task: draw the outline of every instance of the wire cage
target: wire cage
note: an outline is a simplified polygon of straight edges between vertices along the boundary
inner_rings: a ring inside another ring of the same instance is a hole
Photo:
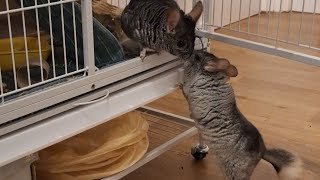
[[[81,37],[84,26],[77,21],[81,21],[81,15],[79,20],[76,15],[80,14],[80,5],[76,4],[76,0],[59,1],[55,0],[48,1],[42,0],[15,0],[11,1],[5,0],[0,0],[0,20],[1,30],[0,37],[1,50],[0,54],[1,58],[0,74],[1,104],[3,104],[24,95],[40,90],[57,83],[66,81],[81,76],[85,76],[88,69],[87,62],[85,62],[84,53],[88,51],[88,48],[83,46]]]
[[[55,87],[59,84],[65,84],[72,81],[86,77],[93,73],[95,69],[92,28],[92,17],[91,2],[85,1],[82,2],[75,0],[0,0],[0,96],[0,107],[1,124],[46,107],[29,106],[58,94],[59,93],[57,89],[46,94],[39,93],[47,90],[51,87]],[[29,110],[23,109],[29,107]]]
[[[3,124],[10,123],[33,113],[40,111],[114,83],[170,62],[176,60],[176,57],[166,54],[159,57],[153,57],[151,61],[143,62],[138,58],[139,54],[138,45],[129,41],[122,31],[120,25],[120,16],[123,9],[129,1],[83,0],[0,0],[0,108],[0,128]],[[108,96],[108,92],[102,96]],[[81,106],[84,103],[76,103]]]
[[[66,78],[78,75],[82,76],[88,68],[85,64],[83,56],[83,44],[77,41],[77,36],[82,35],[82,25],[77,24],[76,14],[80,7],[75,4],[75,0],[60,1],[26,0],[17,0],[11,1],[5,0],[1,0],[0,8],[1,41],[0,39],[1,49],[1,70],[0,68],[1,101],[2,104],[17,96],[29,93],[27,90],[37,87],[42,89],[44,84],[48,84],[57,81],[64,81]],[[71,22],[68,24],[63,21]]]

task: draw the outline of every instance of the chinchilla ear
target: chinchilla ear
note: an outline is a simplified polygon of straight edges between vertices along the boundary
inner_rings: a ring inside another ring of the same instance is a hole
[[[236,67],[232,65],[230,65],[227,69],[226,71],[228,76],[231,77],[236,77],[238,75],[238,71]]]
[[[168,9],[166,13],[167,17],[166,18],[166,32],[172,34],[176,33],[175,32],[175,29],[180,20],[181,17],[180,12],[179,10],[175,9]]]
[[[223,59],[218,59],[217,62],[217,68],[220,70],[226,70],[230,65],[230,64],[229,60],[222,58]]]
[[[236,67],[234,65],[230,64],[230,61],[226,59],[222,58],[220,59],[219,59],[217,63],[218,63],[218,69],[226,72],[226,74],[230,77],[236,77],[238,75],[238,71]]]
[[[203,5],[201,1],[198,1],[195,5],[191,11],[191,12],[188,13],[188,17],[189,15],[195,23],[198,21],[202,13],[203,9]]]
[[[238,75],[238,71],[236,67],[230,63],[227,59],[215,59],[215,58],[209,61],[204,65],[204,69],[208,72],[212,72],[210,73],[217,72],[224,72],[230,77],[236,77]]]
[[[212,72],[225,71],[230,65],[229,61],[226,59],[219,59],[215,57],[214,58],[210,60],[205,64],[204,69],[209,72]]]

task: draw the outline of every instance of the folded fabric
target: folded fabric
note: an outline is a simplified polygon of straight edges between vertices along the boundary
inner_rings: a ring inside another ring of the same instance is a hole
[[[129,167],[138,161],[147,151],[149,143],[147,133],[149,126],[146,120],[141,115],[138,111],[133,111],[80,134],[43,150],[39,152],[40,159],[34,164],[37,171],[37,176],[39,180],[46,180],[56,176],[57,179],[72,178],[76,177],[76,179],[95,179],[105,177],[119,172]]]
[[[92,169],[86,170],[81,167],[73,169],[70,172],[54,173],[43,170],[37,170],[37,180],[58,180],[56,179],[63,180],[92,180],[110,176],[117,173],[122,171],[131,166],[141,159],[146,152],[148,148],[148,138],[146,135],[143,140],[136,144],[127,147],[123,154],[116,159],[116,160],[111,163],[107,163],[107,165],[103,165],[99,167]]]

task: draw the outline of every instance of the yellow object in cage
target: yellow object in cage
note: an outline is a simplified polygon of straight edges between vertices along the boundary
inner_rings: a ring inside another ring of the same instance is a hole
[[[13,65],[11,47],[11,43],[9,38],[5,38],[7,39],[0,39],[0,66],[2,71],[10,71],[13,69]],[[14,52],[14,56],[15,68],[17,69],[23,65],[25,65],[27,60],[26,56],[25,41],[24,37],[15,37],[13,38],[12,39],[12,43]],[[38,38],[36,37],[28,37],[26,38],[28,50],[28,57],[29,61],[33,60],[39,60],[40,58],[39,48],[38,43]],[[51,47],[48,41],[47,37],[41,36],[40,39],[41,47],[41,51],[42,61],[46,61],[51,51]]]

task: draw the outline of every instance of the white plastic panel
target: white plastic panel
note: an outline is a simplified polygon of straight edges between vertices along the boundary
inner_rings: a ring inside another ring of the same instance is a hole
[[[89,129],[106,122],[111,119],[144,105],[145,104],[168,94],[174,91],[179,78],[179,71],[176,69],[164,73],[160,75],[115,93],[110,94],[108,98],[98,103],[73,109],[67,112],[48,119],[44,121],[7,136],[0,138],[0,145],[1,151],[0,158],[0,167],[35,152]]]

